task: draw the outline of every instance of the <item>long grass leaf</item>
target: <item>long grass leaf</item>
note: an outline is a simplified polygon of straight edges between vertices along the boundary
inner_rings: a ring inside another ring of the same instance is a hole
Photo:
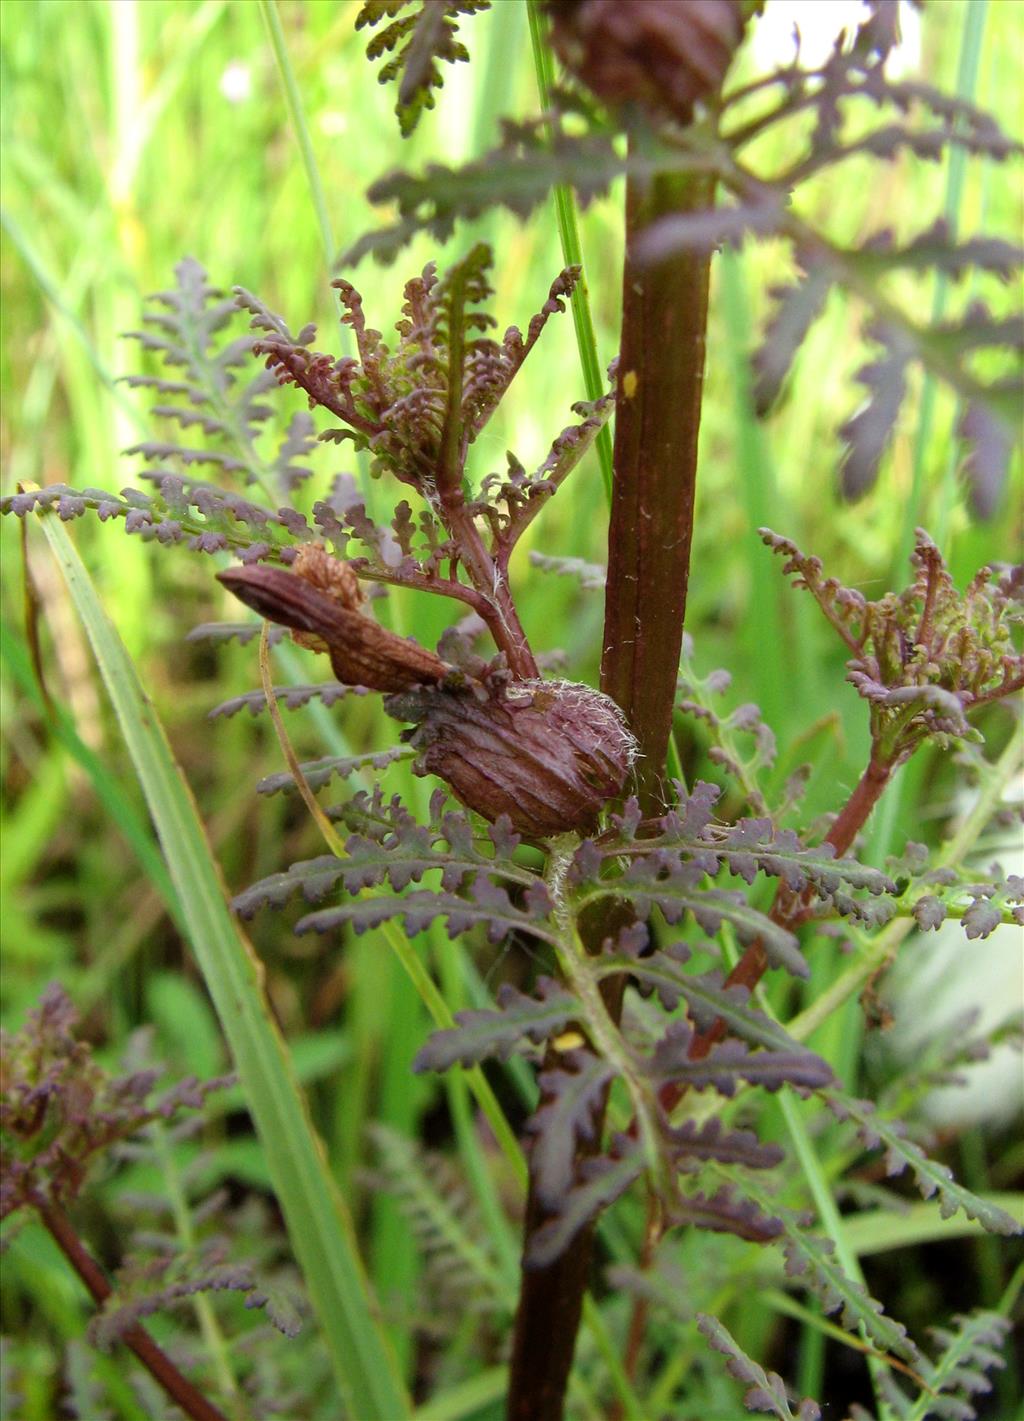
[[[43,514],[40,522],[85,627],[158,833],[172,880],[182,904],[192,946],[226,1036],[262,1143],[293,1246],[330,1353],[339,1388],[349,1414],[366,1421],[395,1421],[409,1414],[409,1404],[376,1313],[356,1246],[353,1225],[327,1167],[323,1149],[314,1132],[285,1042],[276,1026],[264,994],[262,965],[227,907],[224,886],[194,802],[153,707],[138,681],[135,669],[65,529],[51,514]]]

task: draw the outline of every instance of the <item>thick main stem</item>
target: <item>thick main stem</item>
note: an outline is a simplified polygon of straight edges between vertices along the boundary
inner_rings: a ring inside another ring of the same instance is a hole
[[[172,1400],[194,1421],[227,1421],[225,1414],[207,1400],[181,1372],[141,1325],[135,1325],[124,1332],[120,1339],[136,1356]],[[57,1205],[41,1199],[35,1204],[45,1226],[98,1305],[102,1305],[113,1292],[103,1271],[85,1247],[66,1213]]]
[[[627,239],[623,286],[623,318],[616,405],[615,462],[601,684],[623,710],[639,744],[637,789],[645,816],[658,812],[675,696],[689,565],[706,330],[709,256],[680,253],[657,265],[639,266],[634,252],[637,235],[657,217],[710,205],[712,182],[700,175],[628,182],[626,203]],[[508,1421],[560,1421],[590,1267],[593,1230],[583,1230],[556,1261],[542,1268],[523,1268],[510,1374]],[[629,909],[611,899],[580,927],[591,952],[629,922]],[[526,1241],[547,1217],[531,1180],[525,1227]],[[604,988],[607,1010],[618,1020],[624,979],[608,979]],[[599,1147],[602,1122],[597,1120],[591,1150]]]

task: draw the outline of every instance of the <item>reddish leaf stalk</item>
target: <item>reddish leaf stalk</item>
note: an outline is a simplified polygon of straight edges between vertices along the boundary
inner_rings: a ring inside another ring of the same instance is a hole
[[[622,336],[616,402],[615,463],[601,685],[623,710],[639,744],[638,793],[645,816],[660,810],[662,777],[671,726],[688,577],[707,316],[709,256],[680,253],[657,265],[640,266],[635,257],[635,238],[655,217],[709,206],[713,181],[702,176],[674,176],[627,184]],[[508,1421],[560,1421],[590,1267],[593,1231],[586,1228],[550,1266],[523,1269],[510,1372]],[[594,952],[626,922],[621,904],[611,901],[584,926],[584,940]],[[546,1217],[531,1184],[525,1226],[526,1242]],[[611,978],[605,985],[606,1004],[617,1020],[625,981]],[[580,1161],[599,1147],[602,1119],[598,1119],[590,1149],[580,1149]]]
[[[224,1413],[206,1399],[181,1372],[141,1325],[136,1325],[124,1331],[120,1340],[133,1352],[171,1399],[194,1421],[227,1421]],[[101,1306],[112,1293],[112,1288],[102,1270],[83,1244],[66,1213],[58,1205],[38,1197],[34,1202],[44,1224],[96,1303]]]
[[[516,678],[525,680],[538,678],[540,673],[512,600],[507,581],[486,547],[480,532],[466,508],[462,486],[438,486],[438,496],[441,516],[459,551],[459,556],[481,596],[477,609],[499,649],[505,653],[511,671]]]
[[[846,854],[890,781],[897,762],[886,757],[874,746],[868,763],[852,793],[837,817],[824,841],[833,847],[837,858]],[[726,979],[725,987],[742,986],[752,991],[767,970],[769,962],[759,938],[749,945]],[[790,930],[799,926],[810,915],[808,894],[795,895],[780,886],[770,916],[773,922]],[[724,1025],[719,1019],[706,1030],[695,1034],[688,1053],[692,1060],[705,1058],[713,1046],[724,1034]],[[673,1085],[662,1094],[662,1104],[670,1110],[681,1097],[682,1089]]]

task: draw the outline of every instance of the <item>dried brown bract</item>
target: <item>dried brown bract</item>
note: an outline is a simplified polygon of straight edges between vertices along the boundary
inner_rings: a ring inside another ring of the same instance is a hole
[[[261,566],[227,569],[217,577],[240,600],[271,621],[291,628],[302,644],[328,652],[335,675],[343,683],[391,693],[407,690],[417,685],[440,681],[449,669],[436,654],[380,626],[377,622],[298,574],[273,567]],[[345,575],[338,574],[341,587]],[[337,569],[345,565],[336,561]]]

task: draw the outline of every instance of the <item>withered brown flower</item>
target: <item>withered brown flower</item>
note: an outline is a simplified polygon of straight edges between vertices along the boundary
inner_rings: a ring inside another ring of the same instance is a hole
[[[334,673],[342,683],[393,693],[421,684],[440,681],[450,669],[436,654],[390,631],[356,608],[345,573],[327,574],[322,566],[314,564],[320,577],[318,586],[307,575],[265,566],[232,568],[218,574],[218,578],[236,597],[269,620],[291,628],[301,643],[329,654]],[[337,569],[344,569],[354,584],[355,578],[343,563],[324,556]]]

